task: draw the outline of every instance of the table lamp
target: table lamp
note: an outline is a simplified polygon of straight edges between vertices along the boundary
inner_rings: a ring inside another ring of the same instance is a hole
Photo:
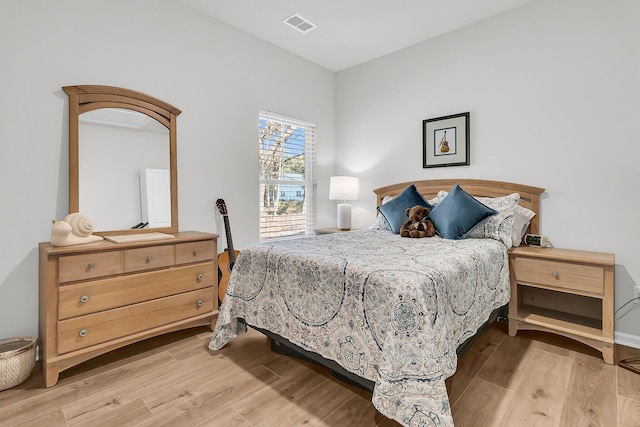
[[[359,196],[359,177],[341,176],[330,177],[329,200],[339,200],[343,202],[337,204],[337,227],[341,230],[350,230],[351,226],[351,205],[345,202],[352,200],[357,200]]]

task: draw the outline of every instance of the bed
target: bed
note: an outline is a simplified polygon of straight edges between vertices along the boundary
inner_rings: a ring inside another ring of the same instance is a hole
[[[328,366],[340,376],[372,391],[372,401],[378,412],[405,425],[453,426],[445,382],[455,372],[458,352],[509,302],[508,250],[515,240],[514,234],[538,233],[540,219],[539,198],[544,189],[514,183],[465,179],[443,179],[399,183],[374,190],[381,215],[370,229],[257,244],[241,252],[234,267],[210,345],[210,349],[219,349],[250,326],[272,338],[272,348],[285,353],[290,351]],[[417,239],[400,237],[396,232],[404,205],[415,202],[417,197],[429,204],[439,236]]]

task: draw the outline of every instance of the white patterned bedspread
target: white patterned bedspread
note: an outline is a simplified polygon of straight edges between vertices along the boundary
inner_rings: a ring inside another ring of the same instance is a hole
[[[372,399],[374,406],[383,414],[407,426],[453,426],[444,380],[455,372],[457,363],[456,348],[485,322],[493,311],[510,300],[507,248],[501,242],[491,239],[444,240],[438,237],[417,239],[403,238],[388,231],[363,230],[261,244],[242,251],[234,267],[210,346],[217,351],[246,328],[239,318],[248,324],[271,331],[306,349],[336,361],[347,370],[376,383]]]

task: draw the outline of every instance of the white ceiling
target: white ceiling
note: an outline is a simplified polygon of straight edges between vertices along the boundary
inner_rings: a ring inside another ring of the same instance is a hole
[[[178,0],[200,11],[333,71],[338,71],[373,59],[504,12],[523,5],[533,0]],[[281,22],[296,12],[318,27],[304,34]]]

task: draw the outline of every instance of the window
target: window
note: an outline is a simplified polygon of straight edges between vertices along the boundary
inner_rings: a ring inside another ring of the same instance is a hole
[[[260,214],[260,241],[276,238],[310,235],[315,234],[316,208],[316,185],[315,172],[316,168],[315,149],[315,124],[288,117],[262,111],[259,115],[259,158]]]

